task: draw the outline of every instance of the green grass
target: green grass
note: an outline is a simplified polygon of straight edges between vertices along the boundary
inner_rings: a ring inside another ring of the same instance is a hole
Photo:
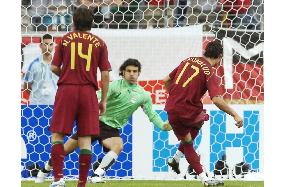
[[[89,183],[85,186],[90,187],[203,187],[203,186],[200,181],[187,181],[183,180],[179,181],[162,181],[154,180],[156,181],[142,180],[108,180],[106,183],[102,184],[89,184]],[[225,183],[224,187],[264,187],[264,182],[262,181],[253,182],[249,181],[250,182],[244,181],[225,181]],[[48,187],[50,183],[48,180],[47,182],[40,184],[36,184],[32,181],[25,181],[21,182],[21,187]],[[76,181],[67,181],[66,183],[66,187],[76,187]]]

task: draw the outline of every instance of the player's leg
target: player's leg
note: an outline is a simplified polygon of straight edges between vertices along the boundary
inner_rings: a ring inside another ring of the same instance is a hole
[[[63,179],[63,169],[65,154],[63,143],[64,135],[67,135],[71,133],[73,128],[73,123],[76,115],[77,109],[77,103],[78,97],[75,93],[78,88],[74,86],[66,86],[61,85],[58,88],[54,105],[53,114],[51,124],[49,129],[52,133],[52,139],[51,158],[53,167],[54,181],[50,186],[65,186],[65,183]]]
[[[180,144],[182,144],[184,149],[184,154],[188,163],[194,170],[197,174],[204,185],[209,185],[207,186],[214,185],[216,184],[214,183],[211,184],[206,174],[203,170],[202,166],[200,162],[200,158],[196,152],[193,146],[193,144],[192,131],[189,131],[187,135],[183,138]]]
[[[52,133],[52,143],[51,154],[51,158],[53,165],[54,182],[61,181],[59,180],[63,179],[63,167],[64,163],[65,153],[63,145],[64,135],[60,133]]]
[[[85,136],[81,137],[78,137],[78,144],[80,149],[79,162],[79,179],[77,187],[85,187],[87,181],[88,173],[91,163],[92,158],[91,143],[91,136]]]
[[[65,154],[63,145],[64,135],[59,133],[52,133],[52,142],[51,155],[51,159],[54,166],[53,168],[54,180],[50,185],[49,187],[65,187],[65,182],[63,178],[63,169]]]
[[[65,187],[65,182],[63,178],[63,169],[65,154],[64,148],[63,146],[64,134],[58,133],[52,133],[52,141],[51,156],[51,160],[53,164],[53,168],[54,180],[50,185],[49,187]]]
[[[102,177],[105,173],[107,169],[111,167],[116,160],[123,148],[123,142],[121,136],[120,138],[119,130],[115,128],[111,127],[100,121],[100,143],[103,145],[104,149],[108,150],[107,154],[105,155],[99,165],[94,172],[95,176],[90,179],[90,182],[94,183],[103,182]]]
[[[203,172],[202,165],[200,163],[200,158],[194,149],[193,144],[193,140],[191,134],[191,132],[188,132],[188,133],[181,142],[182,145],[183,143],[184,151],[184,152],[186,159],[191,166],[195,171],[197,174],[198,175],[202,173]]]
[[[174,156],[173,157],[168,159],[168,164],[172,169],[172,170],[178,174],[180,174],[179,163],[180,159],[184,154],[184,144],[180,143],[178,148]]]
[[[102,178],[102,177],[109,168],[114,164],[123,148],[123,142],[121,137],[112,137],[102,141],[103,146],[109,150],[105,156],[103,158],[97,169],[95,170],[94,175],[96,175],[89,180],[93,183],[97,183],[104,182]]]
[[[188,129],[186,129],[186,127],[182,125],[179,124],[183,123],[180,121],[180,117],[175,115],[175,114],[168,113],[169,121],[177,138],[180,140],[180,138],[185,136]],[[171,169],[178,174],[180,174],[179,163],[179,161],[181,157],[184,153],[184,144],[180,143],[178,149],[175,154],[174,157],[169,158],[168,160],[168,164]]]
[[[98,168],[103,169],[105,172],[108,168],[112,167],[111,166],[116,160],[121,151],[122,151],[123,147],[123,142],[121,137],[111,137],[113,138],[109,138],[102,141],[103,146],[109,150],[105,156],[103,158],[101,162],[101,163]]]
[[[184,144],[182,143],[180,143],[178,148],[174,156],[168,160],[168,164],[173,170],[175,172],[178,174],[180,174],[179,163],[180,159],[184,154]],[[203,124],[203,122],[200,123],[195,125],[198,127],[196,128],[197,130],[200,129]],[[193,135],[192,140],[194,140],[198,134],[198,131],[195,131]]]
[[[45,164],[44,168],[38,172],[36,179],[35,178],[35,183],[42,183],[46,180],[45,179],[50,173],[52,169],[52,164],[51,157]],[[74,151],[78,146],[78,140],[77,133],[73,134],[64,145],[65,156],[66,156]]]
[[[173,130],[178,138],[182,138],[186,136],[188,134],[186,134],[189,130],[188,125],[191,124],[190,126],[192,126],[195,130],[193,131],[192,129],[192,141],[195,139],[198,134],[198,133],[205,121],[209,120],[209,117],[207,113],[206,115],[206,110],[204,110],[193,120],[189,121],[185,119],[181,119],[180,117],[173,114],[169,114],[169,120],[173,128]],[[179,161],[180,159],[184,154],[184,144],[182,143],[180,143],[178,149],[173,157],[168,160],[168,164],[172,169],[172,170],[178,174],[180,173],[179,165]]]
[[[92,158],[91,143],[91,137],[99,135],[99,112],[98,101],[96,95],[96,91],[93,86],[86,85],[81,87],[79,91],[79,105],[77,113],[77,124],[78,132],[77,130],[78,138],[78,145],[80,149],[79,162],[79,179],[77,187],[85,187],[91,163]]]
[[[190,128],[189,132],[188,133],[181,142],[182,145],[183,143],[184,148],[184,152],[186,159],[191,167],[192,167],[197,174],[201,181],[205,186],[215,186],[222,185],[225,184],[221,181],[213,179],[209,179],[206,174],[207,173],[203,171],[203,168],[201,164],[199,155],[196,152],[193,145],[193,141],[196,137],[198,135],[199,129],[195,128]]]

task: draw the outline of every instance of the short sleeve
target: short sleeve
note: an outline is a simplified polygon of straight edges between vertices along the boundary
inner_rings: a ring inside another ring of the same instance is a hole
[[[106,45],[103,41],[102,43],[103,44],[102,46],[100,60],[98,65],[101,72],[102,71],[109,71],[111,70],[111,66],[108,59],[108,50]]]
[[[223,94],[223,91],[221,87],[220,86],[220,81],[219,79],[215,74],[214,72],[208,79],[206,83],[210,98],[212,99],[213,97],[220,96]]]
[[[33,82],[34,78],[35,71],[34,64],[35,63],[31,63],[29,67],[28,68],[27,72],[25,74],[24,78],[24,82],[29,82],[27,83]]]
[[[179,66],[175,68],[169,75],[170,79],[173,80],[178,70],[178,68]]]
[[[63,48],[62,46],[62,42],[61,42],[56,46],[55,51],[55,53],[52,61],[52,65],[59,67],[61,67],[63,59],[62,60],[62,55],[63,51],[62,53]]]

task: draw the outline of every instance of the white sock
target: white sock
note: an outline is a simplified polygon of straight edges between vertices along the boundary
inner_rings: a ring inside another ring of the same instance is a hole
[[[105,172],[116,160],[118,156],[115,152],[111,151],[109,151],[103,158],[99,166],[96,170],[95,173],[96,174],[100,176],[102,176]]]
[[[173,158],[177,161],[175,162],[179,162],[181,157],[183,156],[183,153],[181,151],[177,150]]]
[[[99,176],[101,177],[102,176],[105,174],[105,170],[103,170],[103,169],[98,167],[95,171],[94,173]]]
[[[208,180],[208,177],[207,177],[205,172],[203,172],[198,175],[201,181],[203,182]]]
[[[52,168],[53,167],[49,165],[49,162],[46,162],[45,167],[44,167],[46,171],[51,171]]]

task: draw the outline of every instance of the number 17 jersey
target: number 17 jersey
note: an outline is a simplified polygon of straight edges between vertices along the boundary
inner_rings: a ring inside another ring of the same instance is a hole
[[[179,66],[174,69],[169,75],[171,82],[169,92],[169,96],[165,105],[165,109],[168,113],[172,113],[186,119],[193,120],[203,111],[203,105],[201,99],[208,89],[211,99],[216,96],[221,95],[220,83],[214,72],[213,68],[210,64],[205,58],[201,57],[191,57],[193,58],[188,58],[182,61]]]
[[[58,82],[58,86],[61,85],[93,85],[97,91],[98,88],[97,77],[97,67],[102,71],[110,71],[111,67],[108,58],[108,54],[107,47],[104,41],[97,36],[91,33],[87,32],[83,32],[70,32],[63,36],[60,44],[56,48],[52,64],[58,67],[61,67],[61,72],[60,77]]]

